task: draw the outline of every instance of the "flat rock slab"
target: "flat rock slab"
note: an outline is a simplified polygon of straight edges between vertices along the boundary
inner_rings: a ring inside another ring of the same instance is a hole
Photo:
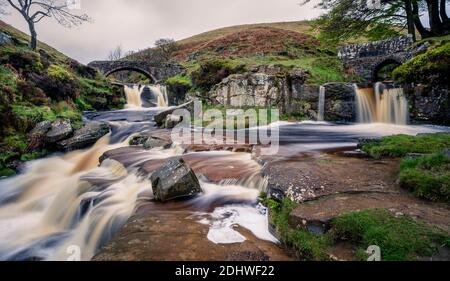
[[[292,227],[304,229],[314,233],[325,233],[331,226],[332,220],[342,215],[354,212],[371,209],[387,209],[397,216],[402,216],[406,215],[417,220],[425,221],[430,224],[439,226],[445,230],[450,231],[450,220],[448,206],[421,201],[406,193],[392,194],[370,193],[362,194],[341,194],[303,203],[291,212],[289,219],[289,223]]]
[[[279,161],[265,160],[267,164],[264,170],[264,174],[268,176],[268,183],[269,191],[271,195],[278,198],[287,197],[296,202],[302,202],[338,193],[377,192],[383,192],[388,193],[400,191],[396,183],[399,166],[399,160],[389,159],[378,161],[364,159],[344,157],[328,154],[321,155],[303,155],[296,158]]]
[[[99,261],[287,261],[292,260],[279,246],[270,242],[258,240],[249,232],[242,229],[238,231],[248,239],[244,243],[217,245],[207,239],[209,227],[198,223],[191,213],[186,211],[175,212],[171,211],[153,211],[148,214],[135,216],[125,225],[115,238],[106,245],[92,260]]]

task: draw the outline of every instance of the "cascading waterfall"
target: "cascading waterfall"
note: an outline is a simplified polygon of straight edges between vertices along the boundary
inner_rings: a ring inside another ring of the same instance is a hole
[[[376,122],[383,123],[388,123],[402,125],[406,125],[409,120],[409,114],[408,103],[402,88],[393,88],[389,89],[385,84],[378,82],[374,88],[360,88],[355,84],[357,119],[359,123],[372,123]]]
[[[157,106],[160,107],[168,107],[168,102],[167,87],[164,85],[156,85],[154,86],[150,86],[151,91],[156,95],[157,101]]]
[[[141,96],[143,88],[137,85],[133,85],[132,87],[125,85],[124,87],[127,103],[125,106],[126,109],[137,108],[142,108],[142,103]]]
[[[409,120],[409,112],[408,103],[402,88],[384,89],[384,84],[378,82],[375,88],[375,93],[379,107],[377,119],[378,121],[384,123],[391,123],[403,125],[407,124]]]
[[[157,85],[143,86],[135,85],[131,87],[126,84],[124,87],[127,103],[125,107],[127,109],[138,109],[143,107],[142,95],[146,87],[148,87],[155,99],[155,100],[151,102],[155,106],[161,108],[168,107],[168,98],[167,89],[165,85],[161,85]]]
[[[325,99],[326,89],[324,86],[320,86],[319,93],[319,97],[318,112],[317,121],[324,121],[325,119]]]

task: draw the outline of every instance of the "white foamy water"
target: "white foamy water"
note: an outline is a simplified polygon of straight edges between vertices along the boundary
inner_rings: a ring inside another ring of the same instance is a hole
[[[210,214],[208,218],[205,218],[198,222],[210,226],[207,238],[215,244],[226,244],[241,243],[247,240],[235,227],[238,226],[242,227],[250,231],[259,239],[269,241],[275,243],[280,243],[269,231],[268,217],[266,208],[260,206],[256,207],[241,205],[237,205],[235,206],[228,206],[216,208],[212,214]]]

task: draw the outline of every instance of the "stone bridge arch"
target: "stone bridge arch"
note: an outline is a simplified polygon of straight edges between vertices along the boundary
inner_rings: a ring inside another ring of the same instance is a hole
[[[158,81],[154,75],[144,69],[138,67],[128,66],[124,66],[120,67],[117,67],[110,70],[104,73],[105,76],[107,77],[115,73],[122,71],[134,71],[142,74],[148,78],[153,83],[157,83]]]
[[[180,65],[175,63],[155,63],[142,61],[117,60],[119,61],[95,61],[88,64],[88,66],[95,68],[106,76],[110,75],[117,72],[126,70],[135,71],[141,73],[153,81],[155,84],[165,80],[173,76],[180,74],[184,72],[184,68]]]
[[[341,48],[338,55],[343,62],[347,73],[350,73],[358,75],[368,81],[373,82],[377,81],[378,73],[386,64],[393,63],[400,65],[404,63],[415,56],[417,52],[417,49],[413,47],[414,42],[411,36],[404,36],[391,39],[361,44],[347,45]]]

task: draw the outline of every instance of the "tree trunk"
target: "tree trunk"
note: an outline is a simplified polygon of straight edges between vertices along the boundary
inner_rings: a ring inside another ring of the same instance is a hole
[[[442,22],[440,18],[439,7],[439,0],[426,0],[427,4],[430,22],[431,32],[435,35],[440,35],[443,33],[442,30]]]
[[[419,6],[417,0],[413,0],[412,2],[413,12],[414,22],[416,27],[422,38],[425,38],[432,37],[432,36],[431,32],[424,27],[421,21],[419,11]]]
[[[414,18],[413,13],[411,0],[405,0],[405,7],[407,18],[408,33],[412,35],[414,43],[416,40],[416,32],[414,24]]]
[[[35,51],[37,48],[37,34],[35,28],[34,23],[31,19],[27,19],[27,21],[29,28],[31,39],[30,44],[30,48]]]

